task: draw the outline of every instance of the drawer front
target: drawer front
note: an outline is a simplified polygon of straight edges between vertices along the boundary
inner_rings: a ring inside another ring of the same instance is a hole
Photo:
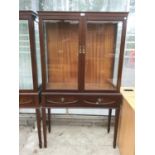
[[[52,107],[84,107],[116,107],[120,105],[121,101],[121,96],[117,95],[87,95],[83,94],[83,95],[51,95],[45,95],[45,106]]]
[[[115,107],[119,106],[119,105],[121,102],[121,96],[109,95],[99,95],[101,96],[95,95],[97,96],[83,96],[82,98],[82,102],[83,106],[90,107]]]
[[[97,97],[99,98],[94,98],[84,99],[83,102],[87,104],[92,104],[95,105],[93,104],[98,105],[103,105],[114,104],[116,101],[112,99],[102,98],[104,97]]]
[[[118,104],[117,103],[117,99],[114,97],[108,97],[104,96],[106,97],[100,96],[86,96],[85,98],[84,96],[82,100],[84,105],[88,106],[92,107],[90,106],[95,107],[93,106],[97,107],[100,106],[98,107],[103,106],[110,106]]]
[[[26,95],[20,95],[19,98],[19,106],[22,107],[34,107],[35,105],[35,103],[34,96]]]
[[[79,101],[79,97],[67,96],[60,96],[62,95],[58,96],[53,96],[49,95],[51,96],[46,96],[46,105],[49,106],[63,107],[68,106],[74,106],[78,105]]]

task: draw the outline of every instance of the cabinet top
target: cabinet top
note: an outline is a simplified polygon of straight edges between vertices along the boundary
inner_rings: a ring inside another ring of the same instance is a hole
[[[96,19],[112,21],[123,21],[127,19],[128,13],[129,12],[75,12],[59,11],[38,11],[38,15],[40,19],[46,20],[47,19],[60,18],[73,19],[78,18],[78,19],[82,17],[87,17],[85,18],[91,19],[89,18],[96,20]]]
[[[89,15],[98,15],[113,16],[120,16],[127,17],[129,12],[99,12],[93,11],[95,12],[90,11],[92,12],[84,11],[38,11],[38,15],[48,15],[46,16],[50,15],[49,16],[53,14],[58,14],[62,15],[71,14],[78,14],[76,15],[83,13]]]
[[[19,19],[27,19],[32,18],[30,17],[36,18],[37,14],[36,12],[28,10],[23,10],[19,11]]]

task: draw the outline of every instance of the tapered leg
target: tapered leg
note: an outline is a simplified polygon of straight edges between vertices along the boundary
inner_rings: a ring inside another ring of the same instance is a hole
[[[47,146],[47,137],[46,124],[46,108],[44,107],[42,107],[42,118],[43,126],[43,130],[44,144],[45,149]]]
[[[109,109],[108,120],[108,126],[107,131],[109,134],[110,130],[111,120],[112,109]]]
[[[50,108],[48,108],[48,128],[49,134],[51,131],[51,119]]]
[[[114,134],[113,148],[117,148],[116,147],[117,133],[118,129],[119,115],[120,111],[120,107],[116,109],[115,120]]]
[[[39,147],[42,148],[42,144],[41,131],[41,120],[40,113],[40,109],[36,109],[36,115],[37,125],[38,135],[39,143]]]

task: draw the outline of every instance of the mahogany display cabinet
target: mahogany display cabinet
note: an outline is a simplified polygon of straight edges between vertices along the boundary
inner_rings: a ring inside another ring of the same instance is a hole
[[[60,108],[64,107],[71,108],[105,108],[109,109],[108,132],[110,128],[111,110],[115,108],[115,119],[114,136],[113,147],[116,148],[116,143],[118,123],[120,107],[122,100],[122,96],[120,92],[124,48],[125,44],[126,27],[128,12],[64,12],[38,11],[39,21],[40,43],[41,54],[42,76],[42,104],[43,124],[44,146],[47,147],[46,118],[46,108],[50,113],[50,108]]]
[[[31,11],[19,11],[19,108],[32,108],[36,110],[36,116],[38,133],[39,145],[40,149],[42,147],[41,130],[41,125],[40,108],[40,104],[41,100],[39,96],[40,96],[41,86],[41,76],[40,71],[41,73],[41,67],[39,67],[40,51],[39,52],[36,42],[37,44],[39,40],[39,36],[34,32],[39,30],[37,29],[38,25],[38,24],[36,20],[37,16],[37,14]]]

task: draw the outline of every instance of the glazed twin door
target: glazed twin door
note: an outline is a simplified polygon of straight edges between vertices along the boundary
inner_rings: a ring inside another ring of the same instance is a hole
[[[43,80],[44,84],[46,90],[55,91],[53,90],[62,91],[92,91],[117,90],[118,80],[120,48],[121,42],[122,25],[121,21],[104,20],[103,16],[95,17],[87,16],[87,13],[81,13],[73,17],[69,15],[68,16],[62,15],[50,15],[50,17],[46,19],[42,20],[43,35],[44,49],[44,56],[45,66],[43,66],[45,70],[44,75],[45,80]]]

